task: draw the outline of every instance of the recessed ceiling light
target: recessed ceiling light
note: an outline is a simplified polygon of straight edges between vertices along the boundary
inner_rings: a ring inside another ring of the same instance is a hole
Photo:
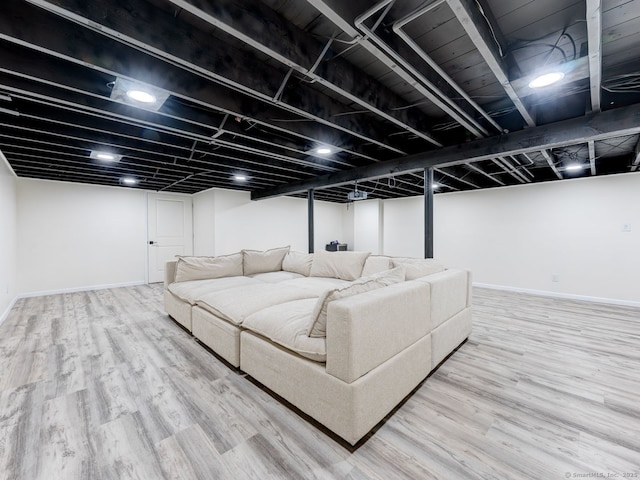
[[[124,177],[123,179],[122,177],[122,182],[127,185],[135,185],[138,183],[137,179],[136,179],[132,177]]]
[[[235,175],[234,178],[235,180],[240,181],[246,181],[247,179],[248,178],[244,175]]]
[[[105,151],[97,151],[95,150],[90,152],[90,158],[102,161],[109,162],[116,162],[120,160],[122,156],[117,154]]]
[[[548,86],[557,82],[564,78],[565,74],[562,72],[551,72],[539,76],[532,80],[528,85],[531,88],[540,88]]]
[[[328,147],[320,147],[316,149],[316,153],[320,154],[321,155],[326,155],[332,153],[332,149]]]
[[[571,164],[567,166],[566,165],[565,170],[570,171],[574,171],[581,170],[585,167],[581,164]]]
[[[440,188],[440,184],[436,183],[433,183],[432,186],[433,189],[437,189]]]
[[[155,103],[158,99],[150,93],[143,90],[135,89],[131,89],[126,92],[126,95],[130,98],[136,101],[143,103],[148,103],[146,104]]]
[[[154,111],[158,111],[169,97],[169,92],[163,89],[144,83],[124,78],[117,78],[113,84],[110,99],[129,105]]]

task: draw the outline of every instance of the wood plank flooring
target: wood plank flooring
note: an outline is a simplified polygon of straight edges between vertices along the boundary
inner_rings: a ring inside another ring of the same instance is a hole
[[[480,289],[475,290],[473,335],[381,425],[356,449],[346,447],[238,372],[222,363],[163,313],[161,284],[20,299],[0,328],[0,478],[32,480],[123,479],[556,479],[615,474],[640,478],[640,309],[556,299]]]

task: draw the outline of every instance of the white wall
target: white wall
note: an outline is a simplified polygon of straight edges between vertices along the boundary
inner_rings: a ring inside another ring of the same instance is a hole
[[[640,173],[579,179],[436,195],[434,205],[434,256],[450,266],[466,267],[473,270],[474,283],[573,296],[603,298],[625,302],[640,302],[640,196]],[[422,256],[422,197],[384,201],[384,245],[386,254]],[[631,232],[622,232],[623,223],[631,225]],[[552,281],[553,275],[558,275],[559,282]]]
[[[249,192],[218,189],[214,189],[194,195],[194,242],[196,254],[213,254],[218,255],[236,252],[244,248],[262,250],[291,244],[292,250],[307,252],[308,246],[307,200],[299,198],[284,197],[255,201],[251,201]],[[320,201],[314,201],[315,251],[322,250],[329,240],[343,238],[343,215],[346,210],[346,206]]]
[[[383,234],[384,254],[398,256],[406,256],[424,258],[424,205],[423,196],[418,197],[402,198],[384,201],[384,230]]]
[[[144,283],[146,274],[146,262],[147,216],[146,193],[140,190],[28,179],[19,178],[17,184],[18,291],[21,295],[69,290],[103,286]]]
[[[353,250],[370,252],[374,254],[381,254],[383,250],[383,203],[379,200],[361,200],[353,203],[354,215]]]
[[[13,303],[17,293],[17,267],[16,260],[17,254],[16,231],[17,198],[16,187],[17,179],[1,151],[0,154],[0,323],[4,319]]]
[[[194,246],[194,255],[198,255],[211,256],[215,255],[215,190],[209,190],[193,195],[193,224]]]

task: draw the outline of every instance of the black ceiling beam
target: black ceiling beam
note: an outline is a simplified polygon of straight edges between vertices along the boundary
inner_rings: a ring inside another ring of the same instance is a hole
[[[318,126],[312,122],[299,122],[300,117],[279,108],[264,106],[258,101],[243,97],[239,98],[233,91],[147,56],[116,43],[98,52],[88,44],[75,48],[75,41],[62,42],[53,36],[47,40],[38,40],[37,35],[26,35],[33,48],[46,50],[51,54],[73,60],[73,65],[66,62],[68,66],[83,66],[89,73],[94,69],[86,69],[86,63],[90,63],[104,72],[116,75],[121,74],[125,76],[138,75],[143,77],[142,72],[160,78],[164,72],[165,88],[174,85],[173,91],[183,95],[194,102],[202,102],[211,106],[215,105],[220,110],[229,112],[234,115],[245,115],[268,124],[275,117],[287,122],[287,129],[293,128],[297,133],[308,138],[320,137]],[[4,35],[7,29],[12,30],[20,21],[7,22],[6,16],[0,16],[0,37],[13,42],[17,37]],[[13,69],[25,70],[22,64],[32,64],[39,65],[41,61],[35,61],[33,57],[41,57],[40,51],[34,50],[22,56],[19,66],[11,65]],[[72,38],[81,43],[95,41],[102,47],[110,41],[104,37],[88,38],[86,34],[94,34],[84,30],[80,38],[70,33],[66,38]],[[36,23],[39,27],[53,29],[57,23],[51,19],[46,17],[46,24],[41,17]],[[14,35],[19,35],[29,29],[38,29],[25,23],[18,26]],[[51,71],[42,71],[37,74],[43,78],[47,78]],[[33,15],[47,16],[46,12],[36,9]],[[338,145],[342,142],[337,136],[331,138]],[[54,51],[49,49],[55,45],[58,48]],[[6,45],[0,42],[0,50]],[[130,61],[123,61],[126,56]]]
[[[366,74],[341,57],[336,57],[327,62],[318,61],[324,50],[326,43],[318,40],[288,21],[279,14],[258,0],[219,0],[212,2],[205,0],[168,0],[173,4],[206,21],[228,34],[233,36],[319,83],[348,100],[370,110],[378,116],[394,123],[437,145],[439,144],[428,132],[431,121],[419,111],[393,110],[406,104],[404,100],[372,77]]]
[[[126,65],[125,75],[187,96],[190,91],[180,87],[186,83],[172,81],[177,75],[167,76],[163,70],[175,69],[174,65],[225,86],[227,96],[249,96],[240,107],[227,106],[237,115],[253,117],[259,110],[254,109],[256,104],[280,105],[280,113],[269,116],[289,121],[283,110],[291,111],[338,130],[398,151],[386,138],[389,127],[374,119],[369,122],[357,122],[347,116],[334,116],[353,110],[344,104],[303,84],[296,84],[296,89],[285,89],[279,103],[273,100],[286,72],[269,66],[255,56],[220,41],[210,35],[196,30],[193,26],[143,1],[88,2],[72,0],[59,0],[55,2],[38,1],[46,8],[55,5],[59,14],[65,18],[71,12],[86,19],[87,23],[76,27],[68,21],[68,32],[61,36],[59,30],[47,43],[46,48],[64,52],[73,37],[73,51],[84,50],[79,57],[77,52],[73,57],[118,72]],[[8,31],[22,39],[27,38],[29,43],[37,42],[52,21],[60,30],[60,22],[50,18],[44,10],[31,6],[40,18],[27,21],[45,27],[36,35],[27,35],[18,26]],[[152,81],[145,80],[148,68],[142,65],[153,63],[150,59],[140,62],[141,50],[166,62],[150,71],[163,72]],[[132,59],[119,69],[108,60],[123,60]],[[262,76],[256,72],[255,64],[260,64],[260,72],[267,72]],[[58,45],[60,37],[68,40],[64,45]],[[84,48],[77,46],[79,42],[92,47]],[[225,105],[224,98],[218,97],[220,105]],[[319,137],[316,126],[315,138]],[[155,25],[152,30],[147,25]],[[11,3],[17,0],[4,0]],[[127,47],[134,44],[135,49]]]
[[[491,137],[445,148],[435,151],[411,155],[363,167],[356,168],[318,177],[316,179],[253,192],[252,199],[256,200],[302,192],[311,189],[319,189],[367,179],[380,178],[437,166],[445,166],[491,159],[503,156],[532,152],[621,136],[636,134],[640,132],[640,103],[625,107],[546,125],[534,127],[501,136]]]
[[[217,130],[195,122],[196,117],[201,122],[208,118],[210,122],[220,125],[223,117],[219,115],[215,123],[213,114],[206,116],[197,110],[178,105],[170,107],[173,114],[151,112],[121,104],[102,98],[67,90],[7,73],[0,68],[0,88],[9,93],[18,92],[23,99],[48,106],[83,114],[73,118],[80,119],[84,115],[96,116],[101,122],[105,119],[129,124],[131,129],[142,128],[162,131],[188,139],[207,143],[212,131]],[[306,157],[309,155],[291,142],[284,142],[283,146],[267,140],[268,135],[263,133],[256,137],[257,130],[253,128],[252,136],[246,134],[234,119],[224,123],[224,133],[227,139],[232,139],[234,145],[238,145],[238,149],[254,148],[265,149],[265,145],[269,145],[268,153],[300,160],[300,156]],[[358,165],[353,162],[346,162],[336,156],[327,159],[332,164],[352,167]],[[0,64],[15,65],[11,62],[3,63],[4,60],[13,58],[6,51],[0,50]],[[52,69],[50,77],[55,77],[59,69]],[[248,143],[255,143],[252,148]],[[23,90],[27,85],[29,90]],[[187,116],[194,118],[186,120]]]
[[[480,107],[475,107],[466,100],[430,65],[396,35],[390,27],[380,26],[373,31],[378,40],[367,49],[367,43],[362,44],[373,56],[377,48],[378,41],[384,44],[384,56],[388,55],[388,49],[397,57],[392,59],[396,63],[399,56],[405,63],[400,63],[394,72],[406,81],[407,76],[400,76],[399,70],[414,71],[424,78],[418,84],[424,87],[413,85],[416,91],[420,93],[431,102],[424,90],[444,104],[444,108],[434,103],[438,109],[450,115],[455,114],[451,118],[458,122],[463,118],[463,125],[477,137],[487,136],[488,132],[481,132],[480,125],[489,132],[501,131],[500,125],[494,125],[482,116]],[[371,8],[370,2],[364,2],[337,0],[306,0],[332,21],[348,35],[355,39],[363,34],[354,27],[358,17],[364,12]],[[366,24],[379,19],[380,13],[376,12]],[[397,8],[407,7],[415,8],[407,1],[407,5],[396,3]],[[386,17],[384,22],[389,24],[393,19]],[[327,68],[331,68],[334,62],[327,62]],[[403,10],[402,15],[410,12]],[[363,41],[370,42],[370,38]]]

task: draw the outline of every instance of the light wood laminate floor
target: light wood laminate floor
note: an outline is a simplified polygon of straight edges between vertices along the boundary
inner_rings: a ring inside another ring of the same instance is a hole
[[[556,299],[480,289],[474,292],[474,325],[471,337],[360,446],[351,450],[214,356],[162,312],[161,285],[152,285],[20,299],[0,328],[0,478],[5,479],[273,479],[558,479],[613,474],[623,478],[640,478],[640,309]]]

